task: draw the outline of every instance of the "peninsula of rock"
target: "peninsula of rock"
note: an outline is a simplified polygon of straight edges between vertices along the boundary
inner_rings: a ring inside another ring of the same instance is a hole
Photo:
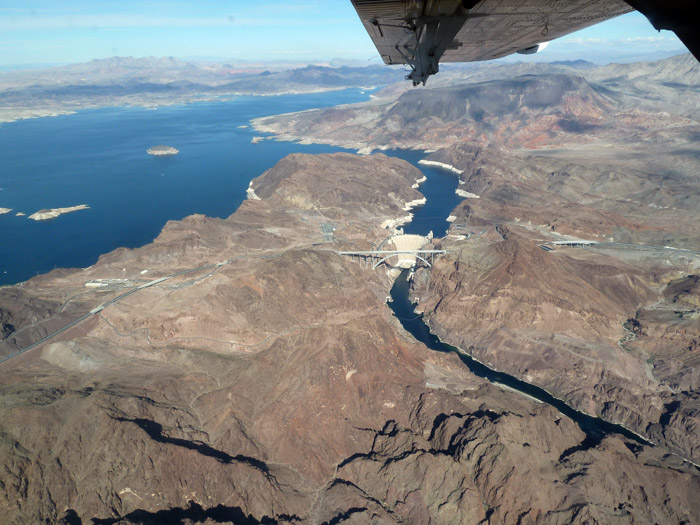
[[[75,206],[62,208],[43,209],[31,214],[28,218],[36,221],[40,221],[53,219],[59,216],[64,214],[86,209],[89,209],[90,206],[83,204]]]

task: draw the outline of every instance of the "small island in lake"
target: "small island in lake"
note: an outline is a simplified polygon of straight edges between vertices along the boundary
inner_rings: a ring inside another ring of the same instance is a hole
[[[53,219],[63,214],[81,210],[85,209],[89,209],[89,206],[82,204],[80,205],[71,207],[50,209],[43,209],[36,212],[27,218],[38,221]]]
[[[180,151],[173,147],[169,146],[161,145],[156,145],[158,146],[153,146],[147,150],[148,154],[157,156],[170,155],[176,155]]]
[[[4,208],[0,207],[0,215],[7,213],[8,213],[13,210],[9,208]]]

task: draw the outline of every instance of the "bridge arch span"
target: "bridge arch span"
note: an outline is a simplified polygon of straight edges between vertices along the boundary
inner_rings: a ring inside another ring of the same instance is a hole
[[[391,254],[381,259],[373,265],[372,269],[376,269],[377,267],[388,259],[395,256],[400,255],[398,254]],[[428,267],[432,267],[432,265],[424,258],[417,254],[413,254],[414,257],[423,261]]]

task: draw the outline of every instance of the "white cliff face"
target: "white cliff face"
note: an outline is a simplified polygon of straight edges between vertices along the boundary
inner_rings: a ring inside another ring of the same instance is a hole
[[[409,213],[408,215],[395,219],[385,220],[380,227],[391,230],[395,230],[399,227],[412,221],[413,217],[413,213]],[[403,210],[408,211],[417,206],[424,205],[426,202],[426,198],[424,197],[422,198],[409,201],[404,204]],[[421,179],[417,179],[417,182],[422,182],[427,179],[424,177]]]
[[[247,199],[252,200],[262,200],[255,193],[254,189],[252,187],[252,181],[251,181],[247,190],[246,191]]]
[[[391,230],[395,230],[399,227],[404,225],[412,221],[413,214],[408,214],[407,216],[394,219],[385,220],[381,225],[382,228]]]
[[[456,189],[455,192],[457,195],[466,198],[473,198],[477,199],[481,197],[480,196],[460,189]]]
[[[427,178],[428,177],[424,176],[416,180],[415,182],[412,186],[413,189],[418,189],[420,185],[421,184],[427,180]]]
[[[403,209],[404,211],[408,211],[415,207],[420,205],[424,205],[426,203],[426,199],[424,196],[423,198],[410,201],[405,204]]]
[[[420,164],[438,167],[450,171],[459,175],[463,174],[463,170],[460,170],[451,165],[435,161],[427,160],[423,159],[419,161],[419,165]]]

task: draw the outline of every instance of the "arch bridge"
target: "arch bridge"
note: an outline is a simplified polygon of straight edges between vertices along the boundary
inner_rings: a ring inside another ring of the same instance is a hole
[[[430,250],[378,250],[356,251],[338,251],[337,254],[358,258],[368,265],[372,264],[372,269],[376,269],[380,265],[392,257],[398,256],[399,259],[395,267],[400,267],[407,268],[415,266],[420,259],[427,267],[431,267],[435,257],[448,252],[444,250],[428,249]],[[405,255],[409,257],[401,258],[400,255]]]

